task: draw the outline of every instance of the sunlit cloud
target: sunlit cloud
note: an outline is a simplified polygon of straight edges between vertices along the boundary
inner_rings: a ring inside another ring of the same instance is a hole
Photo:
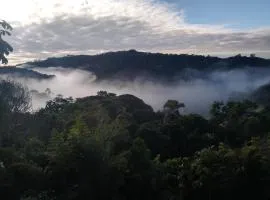
[[[188,13],[178,9],[174,5],[155,0],[55,0],[9,0],[0,4],[5,8],[1,10],[0,17],[10,22],[14,27],[13,36],[7,39],[13,46],[15,51],[10,57],[11,63],[16,63],[28,60],[45,58],[49,56],[59,56],[69,54],[92,54],[109,51],[128,49],[134,49],[157,52],[188,53],[196,53],[200,54],[234,52],[263,52],[266,56],[270,51],[270,28],[265,27],[257,30],[247,30],[243,31],[230,29],[227,25],[211,25],[193,24],[187,23]]]

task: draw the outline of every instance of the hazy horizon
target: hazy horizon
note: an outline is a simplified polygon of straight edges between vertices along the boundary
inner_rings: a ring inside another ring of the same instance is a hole
[[[228,52],[224,54],[225,53],[217,53],[201,54],[183,53],[179,53],[161,52],[154,52],[156,51],[151,52],[145,51],[141,51],[136,49],[131,49],[133,50],[135,50],[139,52],[150,53],[160,53],[165,54],[184,55],[182,54],[191,55],[196,55],[209,56],[223,58],[227,58],[235,56],[240,54],[243,56],[247,56],[248,58],[251,54],[255,54],[256,56],[257,57],[266,59],[270,59],[270,53],[269,56],[267,52],[244,52],[245,53],[237,52]],[[54,56],[51,56],[38,59],[37,58],[27,59],[20,62],[14,62],[14,60],[7,65],[0,64],[0,67],[13,66],[19,66],[24,64],[28,62],[41,61],[54,57],[55,58],[59,58],[67,56],[79,56],[81,55],[92,56],[109,53],[112,52],[127,51],[132,50],[130,49],[121,49],[123,50],[111,51],[106,51],[98,53],[88,54],[66,54]]]
[[[4,40],[11,44],[14,50],[8,57],[10,65],[36,60],[41,60],[51,57],[59,57],[69,55],[93,55],[107,52],[134,49],[138,51],[177,54],[209,55],[221,57],[228,57],[240,54],[246,56],[254,54],[259,57],[270,58],[270,12],[266,9],[270,7],[270,1],[264,0],[259,0],[255,2],[251,0],[240,0],[236,2],[232,0],[223,1],[219,0],[207,0],[203,1],[189,0],[178,1],[174,0],[56,0],[9,0],[1,3],[2,9],[0,17],[10,23],[14,28],[10,37],[3,36]],[[34,69],[48,73],[52,73],[57,76],[49,81],[38,82],[34,80],[22,80],[31,89],[37,89],[41,92],[48,88],[57,93],[67,96],[80,97],[94,94],[99,90],[106,90],[117,93],[131,93],[143,99],[157,110],[168,99],[176,99],[187,104],[190,111],[198,111],[203,103],[203,110],[215,100],[227,100],[233,92],[246,93],[270,81],[270,73],[268,69],[264,70],[256,68],[257,76],[245,69],[222,71],[210,71],[206,78],[194,77],[190,83],[180,79],[176,84],[169,86],[138,77],[138,80],[127,82],[106,82],[96,83],[92,81],[94,76],[90,72],[75,70],[49,68],[47,69]]]
[[[33,107],[35,110],[45,106],[46,101],[50,100],[60,94],[67,97],[79,98],[89,96],[96,95],[98,91],[103,90],[114,93],[118,95],[125,94],[131,94],[137,96],[143,100],[157,111],[162,109],[165,102],[169,99],[174,99],[186,103],[185,113],[198,113],[205,116],[208,114],[210,107],[214,101],[226,101],[232,98],[244,98],[261,86],[269,83],[270,77],[270,69],[264,68],[254,68],[250,67],[246,68],[226,70],[214,70],[210,72],[205,76],[202,71],[197,71],[197,75],[189,80],[180,79],[173,84],[168,85],[161,82],[154,82],[149,80],[145,77],[138,77],[133,81],[123,81],[119,80],[94,82],[95,76],[93,73],[79,69],[68,69],[60,67],[50,67],[46,68],[33,68],[34,71],[55,76],[54,78],[46,80],[41,80],[10,76],[9,77],[16,81],[21,83],[29,88],[29,90],[36,90],[42,93],[48,88],[52,91],[51,95],[47,97],[33,97]]]

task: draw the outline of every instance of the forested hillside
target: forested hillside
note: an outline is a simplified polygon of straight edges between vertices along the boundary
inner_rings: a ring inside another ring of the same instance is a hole
[[[54,77],[53,75],[49,75],[40,73],[29,69],[13,67],[11,66],[7,66],[3,67],[0,67],[0,75],[5,76],[15,77],[20,78],[26,78],[24,79],[30,78],[39,80],[50,79]]]
[[[258,105],[250,101],[221,103],[215,101],[210,111],[211,117],[206,119],[196,114],[182,115],[183,103],[173,100],[167,100],[162,111],[156,112],[137,97],[130,95],[117,95],[101,90],[97,95],[78,99],[58,97],[48,102],[46,107],[36,112],[31,112],[30,98],[28,90],[17,83],[2,81],[0,85],[0,195],[6,199],[34,200],[98,199],[124,199],[128,200],[149,199],[163,200],[172,199],[197,200],[205,199],[209,200],[218,199],[270,199],[270,142],[269,137],[270,123],[270,109],[266,106]]]
[[[97,80],[132,80],[138,77],[144,77],[150,80],[174,81],[181,77],[186,76],[183,72],[184,69],[195,69],[200,71],[230,69],[246,67],[270,67],[270,60],[257,57],[253,55],[249,57],[238,55],[227,58],[222,58],[207,56],[193,55],[181,54],[183,55],[139,52],[134,50],[128,51],[110,52],[102,54],[90,56],[90,55],[67,56],[58,58],[54,57],[41,61],[37,61],[26,63],[27,66],[38,67],[54,67],[79,68],[93,72],[97,76]]]

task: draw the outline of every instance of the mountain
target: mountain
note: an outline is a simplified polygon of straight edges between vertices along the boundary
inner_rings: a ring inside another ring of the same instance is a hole
[[[256,102],[260,104],[270,106],[270,83],[266,84],[260,87],[254,91],[251,95],[251,99]]]
[[[52,120],[56,121],[61,118],[61,122],[59,123],[59,127],[68,126],[72,122],[78,118],[78,116],[86,123],[89,129],[100,128],[107,125],[113,125],[115,128],[109,127],[103,127],[110,131],[119,128],[119,123],[124,123],[126,128],[133,132],[136,125],[152,120],[156,119],[157,117],[152,107],[144,103],[144,101],[135,96],[127,94],[122,95],[118,96],[112,93],[108,93],[105,91],[100,91],[97,96],[90,96],[82,98],[78,98],[74,103],[72,98],[66,99],[62,99],[60,96],[48,102],[46,107],[40,110],[37,114],[36,119],[40,120],[41,124],[37,123],[30,128],[33,130],[29,131],[34,133],[38,132],[42,132],[40,136],[45,137],[52,132],[51,124],[55,124],[51,120],[47,120],[49,116],[54,116]],[[41,131],[40,126],[45,126]],[[57,116],[54,114],[57,112]]]
[[[270,59],[265,59],[253,56],[248,57],[239,55],[227,58],[222,58],[207,56],[180,54],[182,55],[172,54],[151,53],[143,52],[139,52],[135,50],[130,50],[128,51],[110,52],[97,55],[70,55],[63,57],[56,58],[56,57],[49,58],[45,60],[26,63],[29,67],[52,67],[77,68],[86,70],[94,73],[97,77],[97,81],[102,80],[133,80],[139,77],[143,77],[149,79],[169,81],[173,81],[178,79],[180,75],[182,79],[191,75],[183,70],[190,69],[204,71],[216,69],[226,69],[246,67],[248,66],[253,67],[270,67]]]
[[[54,77],[54,75],[50,75],[44,74],[34,71],[30,69],[14,67],[10,66],[6,67],[0,67],[0,75],[11,76],[9,77],[25,78],[29,78],[41,80],[42,79],[49,79]]]

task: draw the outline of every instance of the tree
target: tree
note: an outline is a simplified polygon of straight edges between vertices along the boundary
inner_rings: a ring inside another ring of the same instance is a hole
[[[52,100],[48,101],[44,110],[44,111],[49,112],[55,113],[63,111],[64,108],[68,105],[74,101],[72,97],[67,98],[63,98],[63,96],[61,95],[57,95],[57,97],[56,97]]]
[[[5,57],[10,54],[9,53],[13,51],[13,49],[10,44],[2,39],[2,37],[6,35],[10,36],[11,35],[10,30],[11,32],[13,28],[7,22],[3,20],[0,20],[0,27],[3,27],[1,28],[0,29],[0,61],[2,61],[2,64],[6,64],[8,63],[8,59]]]
[[[252,136],[258,136],[264,134],[264,132],[267,132],[267,128],[263,127],[261,121],[264,117],[259,114],[260,110],[261,110],[257,104],[253,102],[245,100],[246,101],[238,102],[230,101],[225,104],[221,102],[215,102],[212,106],[210,113],[211,113],[211,118],[210,122],[215,126],[218,126],[220,130],[223,129],[222,132],[216,131],[216,133],[222,142],[229,143],[232,145],[241,145],[247,140],[251,139]]]
[[[185,107],[185,104],[184,103],[180,103],[176,100],[169,100],[165,103],[164,108],[165,110],[174,111],[172,112],[179,110],[177,109],[181,108]]]
[[[40,140],[36,138],[31,138],[25,143],[24,147],[24,151],[25,157],[27,160],[37,164],[39,166],[43,168],[46,166],[47,162],[47,157],[45,154],[45,150],[46,148],[43,142]]]
[[[125,178],[125,183],[122,188],[121,188],[126,199],[134,200],[137,199],[157,199],[153,196],[156,194],[155,187],[155,181],[154,177],[155,171],[153,163],[151,159],[151,151],[147,147],[143,139],[139,138],[135,138],[129,150],[119,155],[123,158],[120,160],[125,160],[127,169],[125,169],[123,173]]]
[[[17,143],[19,140],[17,136],[25,134],[22,121],[26,118],[22,115],[27,113],[26,112],[30,111],[31,105],[31,99],[29,91],[20,84],[12,81],[1,80],[0,83],[0,125],[1,123],[0,130],[0,145],[7,145],[12,143],[14,145],[13,139],[17,138],[16,139]]]
[[[31,98],[30,93],[27,88],[26,88],[21,84],[13,81],[7,80],[4,80],[0,81],[0,103],[5,105],[7,110],[11,112],[19,113],[22,112],[26,112],[30,110],[31,106]]]
[[[117,94],[111,93],[106,92],[108,91],[98,91],[97,94],[97,96],[104,97],[115,97],[116,95]]]
[[[173,119],[178,117],[180,115],[179,110],[180,108],[184,108],[185,106],[185,104],[184,103],[180,103],[176,100],[168,100],[163,107],[164,108],[165,118],[164,116],[164,121],[165,123]]]
[[[240,54],[238,54],[234,57],[242,57],[242,55]]]

